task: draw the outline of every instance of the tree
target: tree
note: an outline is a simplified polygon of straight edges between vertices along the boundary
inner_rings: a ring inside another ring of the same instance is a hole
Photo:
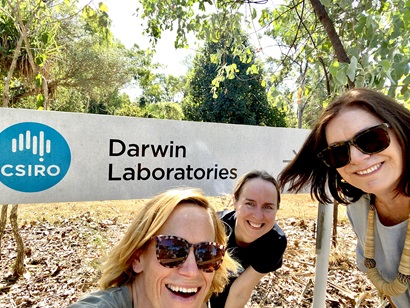
[[[181,100],[183,96],[183,89],[186,81],[184,76],[177,77],[172,75],[167,75],[160,73],[155,73],[154,70],[159,67],[154,66],[152,70],[146,71],[145,75],[140,77],[138,84],[142,91],[141,97],[144,101],[146,103],[173,102],[177,102]]]
[[[133,103],[129,104],[125,104],[123,105],[119,108],[114,111],[114,115],[122,116],[139,117],[143,117],[143,112],[140,107],[135,104],[131,104]]]
[[[58,56],[70,54],[66,52],[70,48],[64,49],[67,45],[61,44],[65,37],[61,35],[62,24],[71,19],[75,15],[70,15],[73,9],[69,4],[68,0],[60,1],[25,1],[3,0],[0,9],[0,63],[1,83],[3,107],[9,107],[10,103],[18,105],[27,99],[30,105],[34,101],[27,98],[35,95],[37,104],[33,107],[50,108],[50,100],[63,80],[68,81],[60,76],[68,76],[60,73],[66,72],[62,65],[58,66]],[[17,252],[16,261],[13,271],[13,275],[18,277],[24,273],[24,244],[18,232],[17,216],[18,204],[13,204],[10,216],[10,220],[17,245]],[[8,204],[3,204],[0,222],[0,245],[6,222]],[[78,37],[70,36],[74,43],[79,42]],[[104,9],[104,5],[100,3],[100,9]],[[132,75],[128,74],[127,78],[131,79]],[[94,43],[93,47],[98,46]],[[104,73],[100,71],[96,73]]]
[[[265,30],[265,35],[275,40],[281,51],[281,57],[277,62],[270,80],[271,92],[282,96],[289,90],[292,95],[290,103],[300,102],[298,106],[299,128],[306,106],[315,102],[322,105],[346,87],[363,86],[381,89],[396,98],[406,102],[410,97],[409,85],[410,79],[408,62],[410,58],[408,31],[410,27],[410,4],[404,0],[341,1],[331,0],[289,1],[285,4],[278,6],[268,5],[266,1],[211,1],[197,0],[186,2],[140,0],[143,5],[143,17],[149,18],[146,32],[155,40],[161,37],[162,31],[176,28],[175,46],[184,48],[188,43],[185,35],[189,32],[195,33],[198,40],[218,40],[225,35],[230,35],[232,44],[243,56],[249,51],[240,49],[241,40],[235,32],[239,25],[244,24],[254,33],[257,23]],[[218,79],[222,76],[229,77],[232,70],[224,61],[225,46],[218,49],[213,60],[219,67]],[[282,82],[288,79],[293,79],[292,85]],[[259,49],[262,54],[265,50],[261,45]],[[259,3],[266,3],[261,10]]]
[[[61,1],[28,1],[4,0],[0,11],[0,22],[4,30],[1,34],[2,47],[0,51],[1,71],[5,76],[3,96],[3,106],[7,107],[10,102],[14,103],[23,97],[34,96],[36,97],[38,107],[49,109],[49,100],[55,90],[55,85],[51,85],[51,90],[49,84],[53,78],[58,59],[65,49],[64,41],[66,37],[61,35],[66,25],[73,24],[72,20],[81,12],[67,0]],[[87,21],[86,25],[91,24],[96,19],[88,14],[83,14]],[[101,3],[99,8],[101,13],[105,13],[106,7]],[[99,21],[107,18],[106,14],[94,14],[101,17]],[[78,37],[69,36],[72,40],[77,41]]]
[[[178,120],[182,120],[184,119],[184,115],[180,104],[172,102],[159,102],[161,103],[150,104],[146,105],[144,109],[142,109],[143,114],[142,116],[147,118],[166,119]]]
[[[352,86],[377,88],[398,99],[405,101],[410,97],[406,77],[409,73],[408,67],[405,63],[409,61],[408,37],[400,34],[408,31],[409,24],[407,18],[410,7],[403,1],[337,1],[322,1],[326,6],[321,5],[319,1],[310,1],[314,6],[301,1],[291,9],[284,7],[273,10],[267,9],[263,10],[259,22],[265,27],[267,35],[275,39],[280,47],[281,57],[270,60],[275,63],[273,70],[277,72],[272,78],[272,90],[286,93],[285,89],[289,84],[285,80],[292,77],[296,81],[291,85],[293,94],[292,102],[298,102],[299,128],[306,108],[320,113],[324,103],[342,91],[348,83]],[[314,114],[304,115],[305,127],[310,128],[308,117],[315,118]],[[330,19],[338,31],[326,31]],[[337,36],[342,44],[337,50],[332,41]],[[324,18],[327,22],[321,22]]]
[[[195,58],[193,68],[188,79],[187,97],[183,99],[183,108],[186,119],[196,121],[200,121],[241,124],[275,126],[285,126],[284,115],[275,107],[269,105],[265,89],[262,85],[263,78],[261,65],[256,62],[249,55],[247,63],[244,63],[234,54],[233,47],[223,39],[217,42],[207,42],[202,50]],[[216,78],[218,74],[218,66],[211,62],[212,55],[216,53],[218,49],[226,47],[230,50],[225,53],[225,61],[227,65],[233,68],[233,74],[235,78]],[[252,52],[246,36],[242,36],[243,46]],[[212,92],[211,85],[216,82],[219,82],[216,92]]]
[[[19,34],[19,26],[7,8],[0,9],[0,22],[4,27],[0,33],[0,39],[2,43],[0,51],[0,73],[5,77],[6,83],[1,85],[5,96],[8,100],[7,105],[11,107],[36,108],[41,107],[52,110],[76,111],[87,112],[93,109],[95,113],[98,105],[108,112],[112,112],[115,99],[107,101],[108,97],[115,97],[120,89],[132,83],[143,83],[146,78],[156,66],[152,61],[152,52],[140,49],[136,44],[131,49],[127,49],[113,37],[109,29],[110,23],[107,13],[107,7],[101,2],[97,8],[91,8],[90,4],[80,9],[71,3],[67,5],[56,1],[48,2],[46,7],[40,5],[32,8],[32,3],[28,1],[11,1],[9,5],[14,5],[13,10],[31,18],[30,14],[25,12],[30,8],[39,10],[38,17],[42,19],[46,15],[48,23],[43,25],[53,28],[52,39],[49,38],[51,30],[43,30],[43,37],[38,38],[38,31],[30,30],[28,40],[29,51],[34,54],[40,54],[39,58],[42,62],[38,66],[44,68],[46,75],[33,75],[24,43],[23,36]],[[54,49],[50,47],[36,48],[39,40],[53,43]],[[20,39],[23,47],[19,48],[15,46]],[[30,29],[26,22],[26,29]],[[17,60],[13,63],[14,56]]]
[[[52,20],[52,13],[48,5],[56,5],[49,2],[47,6],[43,1],[33,2],[24,2],[9,0],[5,0],[0,10],[1,14],[0,21],[5,30],[2,34],[2,42],[4,47],[1,51],[2,55],[2,71],[7,71],[3,94],[3,107],[7,107],[10,99],[9,92],[15,78],[22,77],[20,80],[37,89],[38,96],[37,97],[38,101],[47,104],[48,95],[47,82],[47,58],[51,58],[58,50],[54,40],[56,31],[58,27]],[[18,88],[20,82],[17,80]]]
[[[106,100],[107,97],[114,95],[124,86],[131,83],[136,74],[135,63],[140,55],[138,46],[135,46],[130,50],[125,49],[123,45],[115,41],[108,46],[100,45],[97,38],[83,34],[82,37],[74,41],[65,43],[65,48],[56,60],[56,65],[54,68],[52,78],[49,83],[50,93],[53,93],[53,99],[58,102],[60,100],[58,88],[73,89],[81,93],[80,96],[85,105],[84,111],[88,113],[88,108],[90,101],[100,102]],[[55,110],[59,109],[51,108]]]

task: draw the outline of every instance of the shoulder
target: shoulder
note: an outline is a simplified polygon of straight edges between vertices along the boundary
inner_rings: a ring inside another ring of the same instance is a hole
[[[358,200],[348,205],[347,206],[347,212],[348,214],[362,217],[365,216],[367,217],[368,211],[369,213],[370,196],[366,194],[365,194]]]
[[[220,219],[224,224],[226,232],[229,238],[231,238],[231,235],[234,234],[233,231],[235,227],[236,217],[236,212],[233,210],[226,210],[218,212],[218,215]],[[233,242],[229,244],[233,246]]]
[[[120,287],[115,287],[90,293],[81,299],[77,302],[69,306],[69,308],[91,307],[100,308],[125,308],[132,307],[132,299],[128,287],[124,285]]]
[[[358,238],[358,244],[363,247],[365,243],[365,236],[366,234],[368,217],[370,200],[370,195],[364,195],[357,201],[348,205],[347,206],[346,213],[351,225],[353,230]]]
[[[287,244],[287,239],[285,234],[283,230],[275,223],[274,227],[267,233],[259,238],[250,245],[251,249],[256,249],[259,251],[269,252],[270,251],[275,254],[279,254],[284,252],[286,248]]]
[[[271,232],[277,236],[278,238],[282,238],[286,239],[286,236],[284,232],[279,226],[276,222]]]
[[[286,243],[288,241],[284,232],[279,226],[276,222],[274,226],[266,235],[260,238],[263,239],[267,242],[273,242],[277,243],[278,242],[282,242]]]
[[[273,244],[273,242],[276,246],[277,247],[282,247],[282,248],[284,251],[287,245],[287,240],[286,236],[284,232],[279,226],[276,222],[272,230],[267,233],[267,244]]]
[[[367,222],[368,213],[369,213],[370,196],[368,195],[363,195],[359,200],[355,202],[348,205],[347,204],[347,208],[346,212],[349,219],[353,227],[357,225],[361,225],[365,222]]]
[[[218,211],[218,215],[220,219],[226,222],[233,221],[237,220],[236,219],[235,211],[233,210],[226,210],[222,211]]]

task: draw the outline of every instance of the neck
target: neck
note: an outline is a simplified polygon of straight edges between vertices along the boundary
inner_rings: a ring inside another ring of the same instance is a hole
[[[239,247],[245,247],[249,245],[250,243],[245,241],[245,239],[239,231],[238,233],[239,228],[235,225],[234,231],[235,235],[235,239],[236,243]]]
[[[146,304],[145,306],[143,305],[141,306],[141,298],[136,295],[139,294],[143,294],[140,292],[138,292],[139,287],[136,281],[138,279],[136,278],[131,282],[133,283],[127,284],[127,285],[131,294],[133,307],[148,307]]]
[[[399,195],[387,196],[383,196],[375,195],[375,205],[378,216],[382,224],[386,226],[391,226],[396,225],[408,219],[410,212],[410,198],[404,195],[400,194]]]

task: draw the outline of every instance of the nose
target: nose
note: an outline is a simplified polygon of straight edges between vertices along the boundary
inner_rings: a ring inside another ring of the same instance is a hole
[[[262,209],[260,207],[256,206],[255,206],[253,210],[252,216],[256,219],[260,219],[264,217],[263,216]]]
[[[366,154],[357,149],[354,145],[350,145],[350,163],[355,164],[360,162],[370,156],[370,154]]]
[[[194,276],[198,274],[199,269],[197,265],[196,260],[193,249],[193,247],[191,247],[187,258],[183,264],[179,267],[179,271],[182,275],[187,276]]]

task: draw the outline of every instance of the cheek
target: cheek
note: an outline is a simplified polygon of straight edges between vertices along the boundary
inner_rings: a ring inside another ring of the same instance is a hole
[[[252,213],[251,212],[250,210],[243,206],[239,206],[238,208],[237,206],[236,212],[237,218],[240,220],[245,218]]]
[[[209,285],[207,286],[211,286],[213,280],[215,275],[215,272],[209,273],[207,273],[203,272],[203,273],[206,283]]]
[[[266,213],[265,216],[266,220],[271,224],[273,225],[274,224],[276,219],[277,211],[274,211],[270,213]]]
[[[347,179],[349,176],[347,172],[345,172],[345,168],[347,167],[343,167],[341,168],[337,168],[336,170],[343,179],[347,180]]]

